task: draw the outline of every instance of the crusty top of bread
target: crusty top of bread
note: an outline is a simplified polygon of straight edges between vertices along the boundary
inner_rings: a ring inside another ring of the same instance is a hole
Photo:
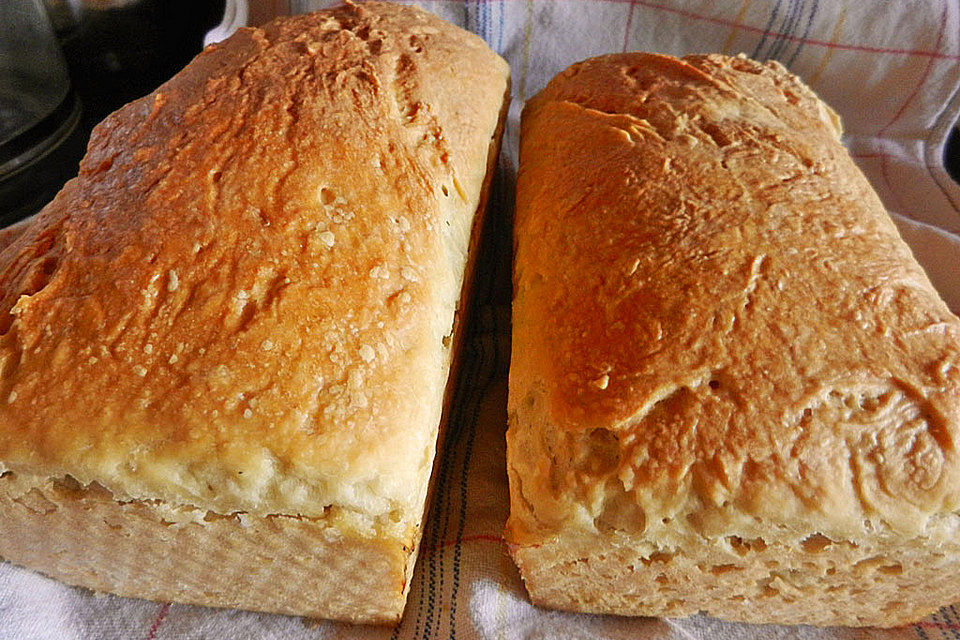
[[[882,530],[894,535],[916,534],[933,514],[949,514],[960,508],[960,322],[940,300],[863,176],[840,143],[838,119],[809,89],[777,63],[760,64],[742,57],[623,54],[590,59],[559,74],[524,110],[518,191],[513,348],[510,382],[511,541],[531,545],[560,530],[613,529],[665,542],[725,534],[804,537],[812,532],[854,540]]]
[[[321,517],[332,506],[394,521],[420,517],[431,465],[449,360],[446,337],[451,330],[473,221],[508,80],[508,67],[481,39],[416,8],[387,3],[370,3],[274,21],[261,29],[245,29],[203,53],[159,90],[118,110],[95,129],[77,179],[71,180],[28,230],[0,253],[0,463],[20,473],[72,476],[81,483],[98,482],[122,498],[151,498],[219,512],[279,513]]]

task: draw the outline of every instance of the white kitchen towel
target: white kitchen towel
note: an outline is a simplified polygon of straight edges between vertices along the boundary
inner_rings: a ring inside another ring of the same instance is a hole
[[[960,639],[960,607],[947,607],[918,624],[887,630],[738,625],[700,616],[687,619],[624,619],[543,611],[530,605],[500,537],[508,509],[505,469],[506,377],[509,354],[509,223],[517,161],[519,114],[525,100],[568,64],[592,55],[625,50],[643,50],[677,54],[715,51],[778,59],[803,78],[843,116],[849,148],[897,221],[916,254],[954,311],[960,312],[960,189],[943,170],[943,142],[960,112],[960,2],[953,0],[440,0],[418,4],[478,34],[512,64],[514,97],[492,202],[489,232],[479,267],[477,313],[468,339],[451,417],[451,444],[443,452],[431,513],[404,620],[396,629],[361,627],[281,616],[163,604],[98,595],[59,584],[26,570],[0,563],[0,640],[144,639],[149,640],[339,639],[343,640],[482,639],[700,639]],[[311,0],[254,0],[251,17],[314,10],[333,3]]]

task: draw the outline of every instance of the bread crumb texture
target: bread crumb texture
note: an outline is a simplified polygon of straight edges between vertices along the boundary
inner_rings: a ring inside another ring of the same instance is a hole
[[[25,477],[72,477],[85,486],[96,481],[120,499],[154,499],[218,513],[283,514],[323,517],[331,505],[405,528],[419,525],[435,444],[450,355],[441,343],[452,327],[473,220],[508,78],[508,67],[479,38],[422,11],[387,3],[369,3],[275,21],[261,29],[247,28],[200,54],[187,68],[151,94],[124,107],[95,128],[79,174],[0,255],[0,414],[0,463]],[[463,197],[443,195],[453,184],[463,185]]]
[[[627,54],[600,57],[574,65],[555,78],[524,110],[516,222],[515,298],[507,447],[512,501],[507,536],[535,601],[563,608],[643,615],[686,615],[702,610],[734,620],[895,625],[960,597],[960,459],[960,323],[936,294],[866,181],[840,143],[838,117],[783,66],[736,57]]]

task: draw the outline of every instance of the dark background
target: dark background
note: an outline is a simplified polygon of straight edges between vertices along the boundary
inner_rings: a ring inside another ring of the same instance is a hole
[[[136,3],[127,8],[83,11],[79,21],[69,19],[54,8],[49,9],[68,65],[73,86],[83,105],[83,124],[87,131],[118,107],[152,91],[186,65],[202,48],[203,35],[219,22],[224,10],[224,0],[150,0]]]

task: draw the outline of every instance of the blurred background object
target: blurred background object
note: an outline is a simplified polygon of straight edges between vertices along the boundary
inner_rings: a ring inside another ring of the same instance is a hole
[[[248,24],[248,0],[226,0],[221,22],[215,27],[206,33],[203,40],[204,46],[218,42],[225,39],[231,35],[239,28]]]
[[[960,183],[960,124],[953,127],[944,148],[944,163],[947,171],[955,182]]]
[[[0,0],[0,227],[39,211],[74,174],[93,126],[122,105],[150,92],[188,63],[202,49],[204,34],[221,22],[227,0]]]
[[[41,207],[54,184],[64,182],[69,173],[48,171],[42,176],[33,170],[38,167],[50,165],[51,160],[65,155],[76,157],[75,133],[80,119],[80,107],[71,88],[70,77],[53,30],[39,0],[21,0],[0,3],[0,212],[4,226],[30,213],[38,203]]]

